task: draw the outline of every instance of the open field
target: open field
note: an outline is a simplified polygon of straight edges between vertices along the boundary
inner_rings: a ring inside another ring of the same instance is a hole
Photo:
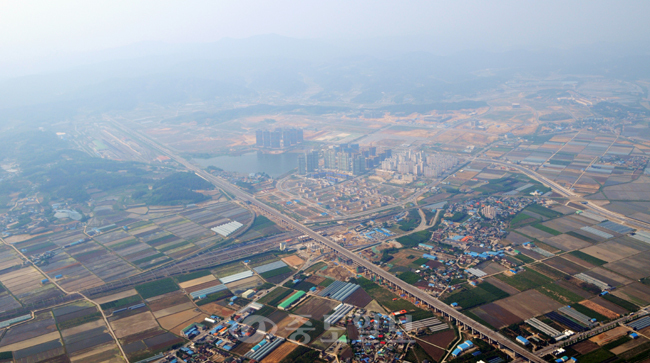
[[[124,361],[121,356],[119,350],[115,344],[104,344],[93,349],[89,351],[76,354],[71,354],[70,358],[72,363],[79,362],[89,363],[110,362],[122,362]]]
[[[217,278],[212,275],[207,275],[207,276],[180,283],[179,286],[184,289],[198,285],[200,285],[204,283],[216,280],[216,279]]]
[[[614,319],[620,317],[620,314],[617,313],[589,300],[584,300],[586,301],[581,301],[580,304],[606,317],[609,319]]]
[[[481,319],[497,329],[522,321],[523,319],[507,310],[507,309],[495,303],[490,303],[471,309],[470,311]]]
[[[147,300],[147,303],[150,309],[155,312],[160,310],[170,308],[182,304],[190,302],[189,297],[180,291],[176,291],[167,294],[158,296],[154,298]]]
[[[519,294],[494,302],[496,304],[512,313],[522,319],[527,319],[555,310],[564,305],[546,296],[535,290],[529,290]],[[531,301],[535,301],[535,304],[530,304]]]
[[[299,329],[302,325],[309,321],[308,318],[291,314],[279,322],[277,324],[277,330],[276,335],[287,338],[294,332]]]
[[[158,319],[159,324],[165,329],[170,330],[175,327],[182,323],[195,317],[201,313],[198,312],[193,309],[188,309],[173,314],[167,315]]]
[[[602,265],[606,268],[624,276],[637,280],[650,276],[650,255],[646,253],[639,253],[639,254],[617,261]]]
[[[159,310],[158,310],[153,313],[156,318],[157,319],[180,312],[195,308],[195,305],[191,302],[187,302],[181,304],[166,308]]]
[[[33,267],[29,266],[0,275],[0,282],[17,298],[24,303],[30,303],[46,299],[62,296],[64,294],[51,283],[42,284],[41,281],[46,278]]]
[[[633,283],[618,289],[611,293],[612,294],[640,306],[644,306],[650,304],[650,286],[646,285],[636,282]]]
[[[211,315],[216,315],[222,317],[227,317],[234,313],[236,311],[231,309],[230,309],[218,304],[217,302],[211,302],[200,307],[202,311],[206,312]]]
[[[92,299],[97,303],[101,304],[117,300],[135,295],[137,295],[137,291],[133,290],[135,289],[131,289],[122,292],[98,298]]]
[[[1,347],[3,351],[15,351],[28,348],[42,344],[48,342],[55,341],[60,339],[60,333],[57,331],[52,332],[36,336],[32,338],[20,341],[12,344],[6,345]]]
[[[260,363],[278,363],[282,361],[286,356],[298,347],[298,345],[294,343],[286,341],[283,343],[267,356]]]
[[[232,291],[236,294],[240,294],[249,289],[253,289],[260,286],[264,283],[258,276],[252,276],[247,278],[227,284],[228,289]]]
[[[148,311],[120,319],[112,320],[112,318],[109,322],[114,331],[117,338],[121,338],[141,332],[159,326],[152,314]]]
[[[322,320],[324,315],[332,311],[338,304],[337,302],[317,297],[311,297],[292,311],[299,315],[308,316],[311,318],[318,320]]]
[[[565,273],[570,275],[574,275],[578,273],[586,271],[588,269],[581,266],[562,257],[557,256],[546,260],[545,259],[544,263],[561,271]]]
[[[585,248],[591,246],[591,244],[585,241],[567,234],[562,234],[552,237],[543,239],[543,242],[556,248],[564,251],[568,251]]]
[[[293,255],[291,256],[285,257],[281,259],[284,262],[288,265],[294,267],[292,268],[297,268],[301,266],[304,262],[300,257]]]
[[[36,315],[35,319],[19,325],[12,327],[2,336],[2,340],[0,340],[0,348],[12,344],[40,336],[41,335],[56,332],[57,329],[54,318],[50,312],[46,312]]]
[[[510,285],[494,277],[490,277],[486,279],[485,280],[485,281],[495,286],[501,290],[509,294],[509,295],[513,295],[518,293],[521,292]]]
[[[199,314],[181,323],[173,328],[169,330],[173,333],[180,336],[181,334],[182,329],[193,323],[199,323],[205,320],[203,319],[209,316],[200,312]]]

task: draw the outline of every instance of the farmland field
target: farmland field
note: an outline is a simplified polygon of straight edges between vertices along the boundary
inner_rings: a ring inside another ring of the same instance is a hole
[[[152,314],[148,311],[119,319],[108,319],[114,331],[117,338],[120,338],[135,334],[159,326]]]
[[[267,356],[260,363],[278,363],[282,361],[285,357],[298,347],[298,345],[294,343],[286,341],[283,343]]]
[[[469,310],[475,315],[493,327],[497,329],[522,321],[522,319],[505,308],[495,303],[491,303]]]
[[[529,290],[519,294],[497,301],[494,303],[505,309],[522,319],[527,319],[555,310],[564,305],[546,296],[535,290]],[[531,300],[535,302],[535,304],[530,304]]]
[[[136,291],[145,299],[146,299],[160,295],[170,292],[175,291],[179,289],[178,285],[170,278],[159,280],[135,286]]]
[[[516,274],[512,276],[507,276],[503,274],[496,275],[495,277],[507,283],[517,289],[522,291],[534,288],[547,283],[551,282],[553,280],[538,272],[531,269],[525,269],[525,270]]]
[[[298,306],[292,311],[296,314],[310,317],[317,320],[322,320],[324,315],[332,311],[331,310],[339,304],[333,301],[324,299],[317,297],[311,297],[306,301]]]

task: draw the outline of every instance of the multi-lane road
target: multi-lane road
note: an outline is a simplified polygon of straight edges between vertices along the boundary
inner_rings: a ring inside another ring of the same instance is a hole
[[[212,183],[219,188],[235,196],[241,200],[252,204],[278,219],[282,220],[295,229],[351,260],[357,265],[362,267],[394,286],[398,286],[403,291],[414,298],[452,318],[462,324],[492,341],[497,343],[515,353],[520,357],[531,362],[544,362],[543,359],[502,335],[478,323],[418,288],[406,283],[356,254],[339,245],[331,240],[322,236],[309,228],[278,211],[257,200],[251,195],[236,187],[225,180],[209,173],[199,167],[176,155],[165,147],[132,130],[126,130],[124,126],[118,124],[125,132],[136,135],[143,142],[174,160],[196,174]]]

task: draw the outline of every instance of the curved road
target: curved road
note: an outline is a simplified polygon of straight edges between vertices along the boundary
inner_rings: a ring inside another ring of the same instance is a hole
[[[270,207],[256,199],[251,195],[236,187],[225,180],[209,173],[199,167],[176,155],[165,147],[132,130],[125,130],[127,132],[138,135],[141,141],[154,148],[218,187],[244,201],[254,205],[290,225],[297,230],[332,249],[351,260],[355,263],[394,285],[399,287],[405,292],[422,302],[440,311],[466,326],[474,331],[478,332],[492,341],[496,342],[514,352],[519,356],[531,362],[545,362],[543,359],[502,335],[478,323],[418,288],[404,282],[393,275],[385,271],[354,253],[342,247],[275,209]],[[122,128],[126,129],[123,125],[118,125]]]

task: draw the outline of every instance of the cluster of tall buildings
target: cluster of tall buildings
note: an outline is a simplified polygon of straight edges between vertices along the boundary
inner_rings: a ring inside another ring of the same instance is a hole
[[[303,142],[303,130],[296,128],[283,129],[281,128],[277,128],[273,131],[267,130],[256,130],[256,146],[262,148],[270,148],[275,149],[286,148]]]
[[[323,158],[324,160],[322,169],[330,171],[334,171],[346,173],[351,173],[354,175],[360,175],[371,169],[380,165],[382,161],[392,156],[391,149],[384,150],[378,153],[376,147],[370,147],[361,149],[358,144],[342,144],[337,146],[331,146],[323,151]],[[298,174],[303,175],[320,169],[320,153],[317,151],[311,151],[303,155],[299,155],[298,160]]]
[[[391,171],[395,171],[400,174],[409,174],[418,176],[433,177],[439,177],[446,171],[450,169],[458,163],[458,159],[450,155],[438,154],[427,154],[421,151],[416,153],[409,149],[397,152],[389,158],[387,158],[381,162],[381,169]]]

